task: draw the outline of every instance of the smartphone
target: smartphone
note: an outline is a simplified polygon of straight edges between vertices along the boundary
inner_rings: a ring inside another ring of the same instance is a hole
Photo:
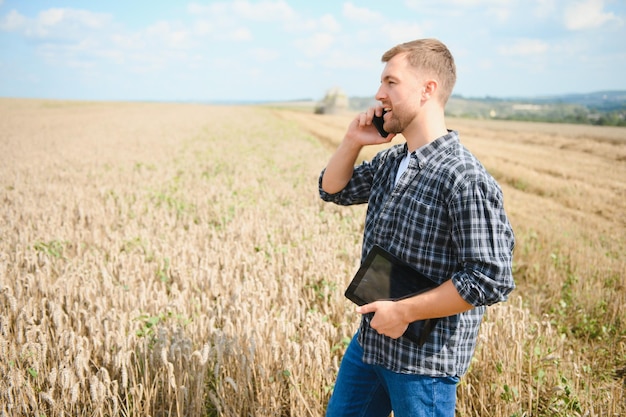
[[[383,117],[386,112],[384,109],[381,117],[374,115],[372,122],[377,129],[379,133],[381,136],[386,138],[389,134],[389,133],[384,130],[383,125],[384,122]]]

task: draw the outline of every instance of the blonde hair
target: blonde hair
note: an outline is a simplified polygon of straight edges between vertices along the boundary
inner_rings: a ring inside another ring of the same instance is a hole
[[[382,62],[386,63],[398,54],[407,53],[406,57],[409,64],[416,69],[424,71],[437,78],[438,84],[439,96],[441,103],[445,105],[451,94],[456,81],[456,68],[453,56],[445,45],[440,41],[436,39],[420,39],[396,45],[382,55]]]

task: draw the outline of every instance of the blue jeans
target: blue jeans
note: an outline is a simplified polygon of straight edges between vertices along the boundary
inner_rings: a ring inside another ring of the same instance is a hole
[[[388,417],[393,410],[395,417],[454,417],[456,401],[456,385],[459,381],[459,377],[433,377],[418,375],[402,374],[390,371],[382,367],[365,364],[362,360],[363,349],[357,341],[358,331],[347,348],[341,363],[334,390],[327,408],[326,417]]]

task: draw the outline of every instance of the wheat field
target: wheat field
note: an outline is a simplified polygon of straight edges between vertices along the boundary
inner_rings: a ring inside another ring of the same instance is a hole
[[[153,103],[127,103],[0,99],[0,402],[0,416],[321,416],[328,401],[342,354],[359,320],[342,293],[358,266],[365,206],[339,207],[320,202],[316,179],[350,120],[351,115],[323,116],[282,108]],[[482,327],[473,366],[458,386],[458,416],[618,416],[626,414],[626,284],[626,129],[450,119],[449,124],[503,186],[506,206],[516,233],[515,276],[518,287],[508,302],[490,308]]]

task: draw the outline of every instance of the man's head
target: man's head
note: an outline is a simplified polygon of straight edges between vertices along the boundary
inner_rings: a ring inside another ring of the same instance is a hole
[[[382,56],[382,62],[387,63],[396,56],[402,54],[406,57],[407,63],[416,70],[416,74],[433,78],[437,83],[437,89],[436,94],[442,106],[446,104],[453,90],[456,80],[456,68],[453,57],[447,47],[441,42],[435,39],[421,39],[400,44],[392,48]]]

